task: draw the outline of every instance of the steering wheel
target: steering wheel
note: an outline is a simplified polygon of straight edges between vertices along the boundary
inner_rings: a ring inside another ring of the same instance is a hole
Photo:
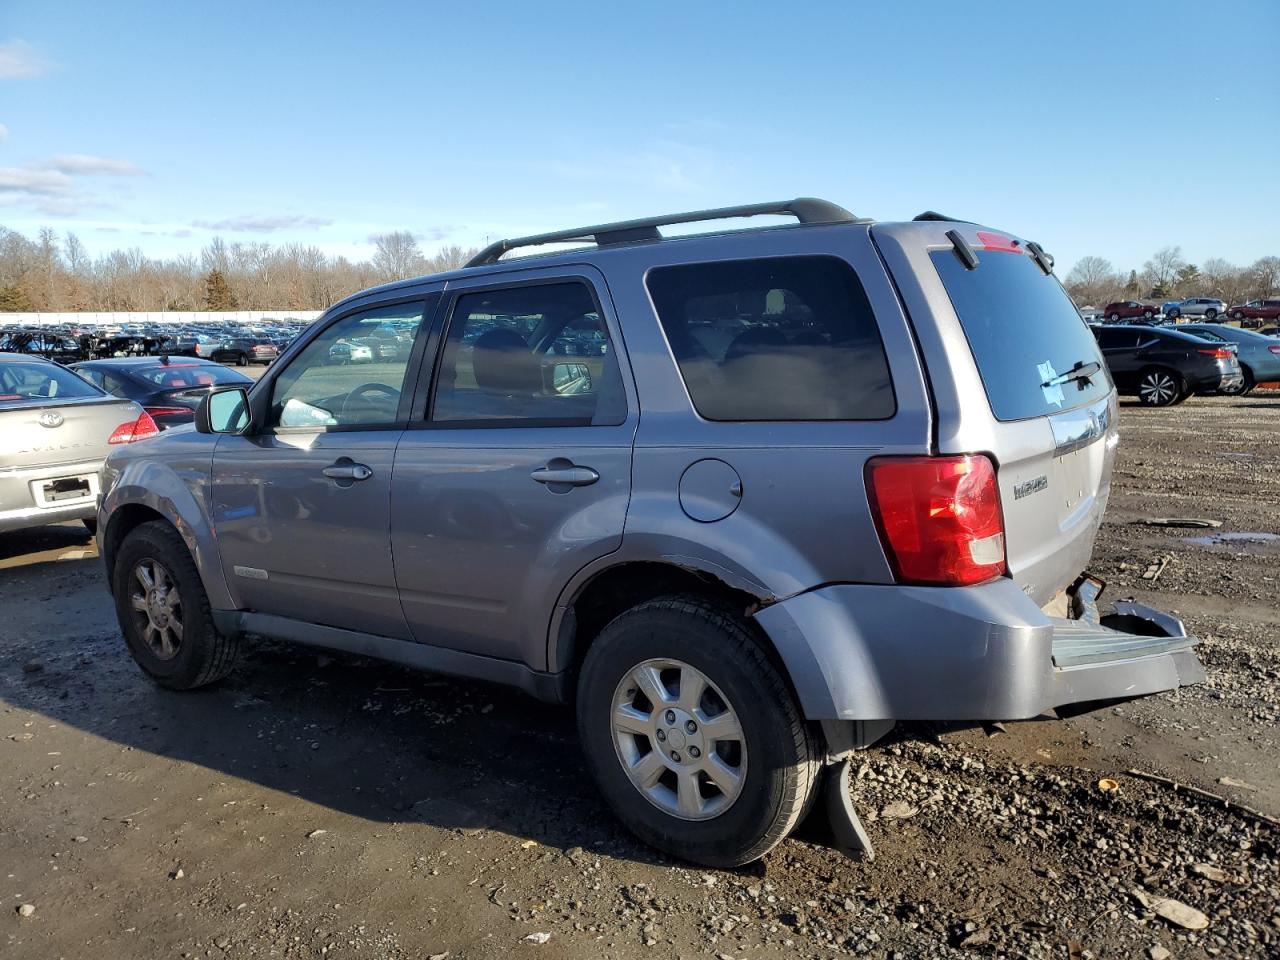
[[[402,391],[388,385],[376,382],[368,382],[355,387],[346,397],[343,401],[339,417],[339,422],[346,422],[348,410],[354,399],[359,398],[367,407],[375,409],[379,414],[384,403],[382,399],[375,399],[365,396],[380,394],[389,399],[394,412],[394,408],[398,403]]]

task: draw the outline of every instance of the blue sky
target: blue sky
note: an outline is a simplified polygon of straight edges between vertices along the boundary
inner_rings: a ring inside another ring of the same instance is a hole
[[[1047,245],[1064,268],[1088,253],[1134,268],[1162,245],[1179,244],[1193,262],[1220,255],[1242,264],[1280,251],[1280,1],[1028,3],[601,3],[223,2],[214,4],[5,0],[0,5],[0,224],[32,234],[40,226],[76,231],[92,253],[136,245],[152,256],[196,251],[211,239],[314,243],[329,252],[366,257],[370,234],[401,228],[419,233],[424,248],[678,210],[814,194],[876,219],[904,219],[928,208],[1010,229]]]

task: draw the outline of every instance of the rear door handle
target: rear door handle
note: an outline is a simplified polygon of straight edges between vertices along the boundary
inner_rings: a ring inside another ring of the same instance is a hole
[[[535,470],[531,473],[532,480],[545,484],[561,484],[571,486],[585,486],[593,484],[599,480],[599,473],[590,467],[580,466],[570,466],[566,467],[542,467]]]
[[[343,460],[324,468],[322,472],[325,477],[337,481],[362,481],[373,477],[373,470],[366,465],[349,461]]]

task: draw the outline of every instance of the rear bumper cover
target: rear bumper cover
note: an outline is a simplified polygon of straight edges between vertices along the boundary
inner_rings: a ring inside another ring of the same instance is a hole
[[[819,589],[764,608],[755,615],[785,661],[807,717],[814,720],[997,720],[1029,718],[1070,703],[1135,697],[1204,681],[1204,670],[1193,651],[1195,641],[1175,618],[1138,604],[1118,602],[1115,617],[1100,623],[1091,597],[1078,605],[1079,620],[1050,618],[1009,579],[969,588],[839,585]]]
[[[103,463],[99,460],[0,470],[0,532],[71,520],[91,519],[96,516],[99,499],[98,478]],[[35,485],[53,480],[72,477],[90,477],[93,497],[62,503],[39,503],[34,489]]]

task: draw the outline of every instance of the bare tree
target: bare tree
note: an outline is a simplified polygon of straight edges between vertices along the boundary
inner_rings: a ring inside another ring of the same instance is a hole
[[[1064,281],[1066,286],[1079,303],[1083,305],[1101,305],[1114,298],[1121,288],[1121,280],[1110,262],[1104,258],[1096,256],[1085,256],[1074,265]]]
[[[391,281],[403,279],[419,275],[425,271],[422,254],[416,238],[409,231],[397,231],[390,233],[375,235],[369,239],[376,246],[372,264],[383,280]]]
[[[425,261],[426,271],[430,273],[445,272],[463,267],[476,253],[476,249],[465,249],[457,245],[447,245],[442,247]]]
[[[1252,289],[1251,295],[1255,297],[1270,297],[1280,292],[1280,256],[1268,256],[1258,259],[1249,269]]]
[[[1182,257],[1181,246],[1163,247],[1144,263],[1142,278],[1150,288],[1155,296],[1166,296],[1174,287],[1179,271],[1186,266],[1186,262]],[[1153,292],[1157,289],[1165,292],[1157,294]]]

